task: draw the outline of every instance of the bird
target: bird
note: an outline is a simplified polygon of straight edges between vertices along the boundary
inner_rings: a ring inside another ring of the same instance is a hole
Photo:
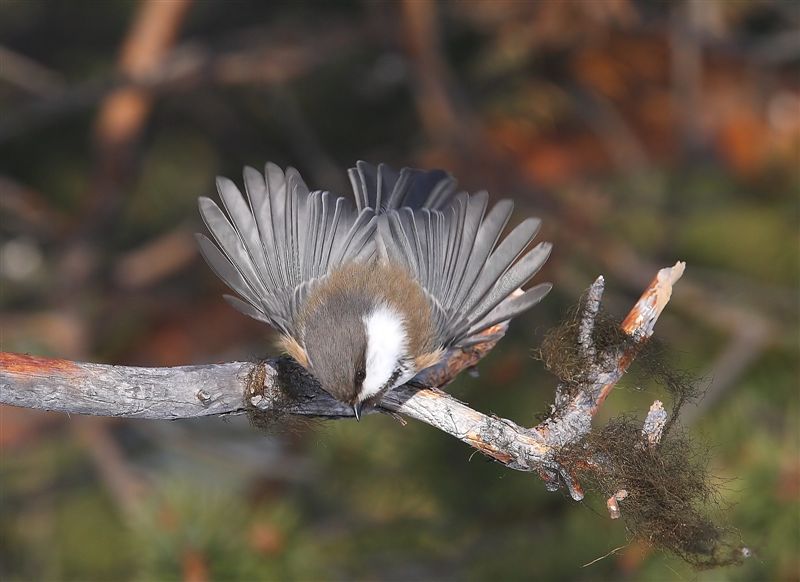
[[[486,329],[513,318],[537,304],[551,290],[551,283],[541,283],[521,291],[547,260],[552,246],[546,241],[530,247],[542,221],[528,217],[502,237],[513,210],[513,201],[504,198],[489,208],[488,192],[459,192],[455,178],[444,170],[400,169],[360,161],[348,171],[354,200],[322,190],[310,190],[296,169],[267,162],[263,173],[249,166],[243,171],[244,195],[230,178],[218,177],[216,183],[222,208],[209,197],[199,197],[199,211],[211,237],[197,233],[199,250],[212,270],[236,295],[223,296],[237,310],[278,330],[280,349],[308,371],[328,394],[351,408],[356,419],[379,404],[382,396],[440,362],[448,349],[468,347],[486,339]]]

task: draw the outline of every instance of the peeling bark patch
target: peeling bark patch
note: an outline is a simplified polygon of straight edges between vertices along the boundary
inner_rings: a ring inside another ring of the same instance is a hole
[[[514,457],[510,454],[498,449],[490,442],[483,440],[483,435],[471,433],[466,436],[466,440],[474,447],[484,454],[506,465],[514,461]]]
[[[515,447],[518,435],[516,431],[510,434],[506,427],[495,422],[485,421],[479,425],[477,431],[468,433],[466,439],[470,444],[485,454],[516,470],[530,470],[525,452],[527,447]]]
[[[77,375],[81,370],[80,366],[74,362],[61,359],[53,359],[49,358],[4,352],[0,353],[0,368],[7,373],[24,376],[35,375],[39,376],[51,374],[64,375]]]

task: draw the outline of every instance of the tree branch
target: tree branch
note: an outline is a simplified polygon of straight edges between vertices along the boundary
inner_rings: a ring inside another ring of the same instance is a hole
[[[277,413],[332,418],[353,417],[353,410],[323,392],[302,367],[287,359],[160,368],[127,367],[76,362],[0,352],[0,403],[69,413],[138,418],[169,419],[241,413],[250,408]],[[565,484],[575,500],[583,498],[581,487],[555,460],[555,453],[565,445],[575,443],[588,434],[594,414],[635,357],[638,347],[652,335],[654,325],[670,298],[673,284],[680,278],[685,265],[680,263],[660,271],[622,323],[622,330],[632,341],[608,353],[599,351],[590,338],[603,290],[602,276],[591,286],[582,318],[579,336],[580,350],[593,358],[580,389],[557,392],[560,399],[549,418],[534,428],[525,428],[507,419],[481,413],[440,390],[462,371],[475,365],[505,333],[506,323],[488,330],[485,342],[467,349],[451,351],[440,365],[383,397],[382,409],[424,422],[447,433],[512,469],[538,472],[550,490]]]

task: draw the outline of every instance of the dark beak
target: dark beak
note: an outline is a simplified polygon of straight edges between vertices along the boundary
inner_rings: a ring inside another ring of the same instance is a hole
[[[360,421],[361,416],[364,403],[360,401],[353,404],[353,410],[357,421]]]

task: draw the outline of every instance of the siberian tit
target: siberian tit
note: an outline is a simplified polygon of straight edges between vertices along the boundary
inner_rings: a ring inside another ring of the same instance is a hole
[[[528,218],[499,240],[514,207],[510,200],[502,200],[487,211],[488,193],[457,193],[454,177],[440,170],[427,171],[405,168],[398,172],[383,164],[376,167],[361,161],[349,173],[356,204],[325,191],[310,191],[296,170],[267,163],[264,175],[249,166],[244,171],[245,197],[231,180],[218,177],[217,186],[225,212],[206,196],[199,199],[200,212],[214,240],[198,233],[199,248],[213,271],[239,296],[224,296],[235,309],[280,331],[282,349],[307,369],[330,395],[352,407],[358,419],[364,408],[378,404],[383,394],[437,363],[448,348],[468,346],[484,339],[475,336],[493,325],[513,318],[539,302],[549,292],[551,284],[539,284],[520,294],[515,292],[535,275],[552,250],[548,242],[528,248],[540,225],[540,219]]]

